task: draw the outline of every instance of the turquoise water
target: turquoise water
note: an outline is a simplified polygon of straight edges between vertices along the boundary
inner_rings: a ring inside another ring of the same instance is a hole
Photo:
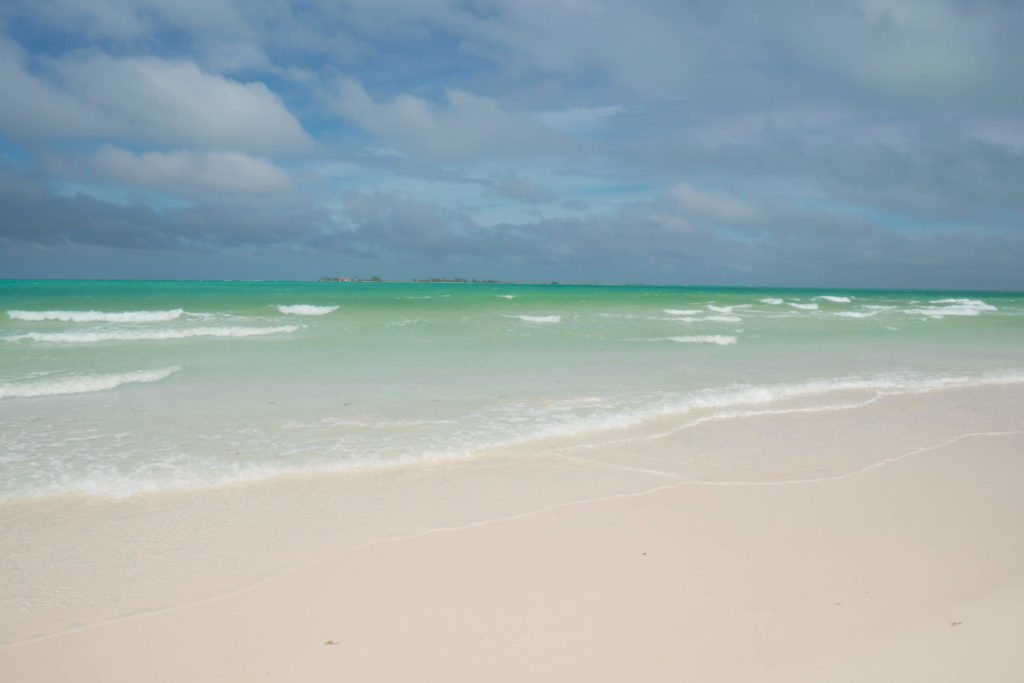
[[[933,390],[948,386],[1024,382],[1024,293],[839,291],[606,286],[367,283],[0,281],[0,500],[80,491],[112,496],[246,481],[296,472],[315,472],[473,455],[492,445],[528,444],[551,435],[593,440],[655,418],[679,418],[753,406],[826,405],[849,396]]]

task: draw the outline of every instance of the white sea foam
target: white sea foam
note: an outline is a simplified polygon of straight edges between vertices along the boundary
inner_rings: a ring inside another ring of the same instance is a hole
[[[833,314],[840,317],[855,318],[865,318],[870,317],[876,315],[878,311],[861,312],[849,311],[842,311],[840,312],[836,312]]]
[[[731,313],[734,307],[730,306],[722,306],[708,305],[707,308],[712,311],[720,313]]]
[[[114,341],[169,340],[199,337],[246,337],[295,332],[299,326],[290,325],[274,327],[201,327],[177,329],[147,330],[125,330],[105,332],[34,332],[5,338],[9,341],[26,340],[45,342],[74,343],[92,343]]]
[[[505,317],[516,318],[526,322],[550,324],[559,323],[562,318],[560,315],[536,316],[522,315],[506,315]]]
[[[780,305],[783,303],[783,299],[777,298],[764,298],[759,300],[762,303],[773,305]]]
[[[669,340],[679,343],[707,343],[725,346],[737,343],[736,336],[722,335],[698,335],[696,336],[684,336],[670,337]]]
[[[281,313],[295,315],[318,316],[328,314],[338,309],[338,305],[329,306],[301,305],[278,305],[277,308]]]
[[[728,322],[733,323],[742,321],[741,317],[733,315],[711,315],[700,317],[679,315],[675,317],[659,318],[647,318],[653,320],[657,320],[692,323],[701,322]]]
[[[710,419],[744,416],[745,408],[822,395],[824,400],[799,410],[828,410],[849,399],[837,396],[843,392],[866,391],[878,395],[926,392],[956,387],[1017,384],[1024,383],[1024,373],[1020,369],[973,376],[878,375],[813,379],[801,382],[765,385],[731,385],[679,393],[658,393],[629,396],[576,397],[565,400],[523,401],[483,410],[451,420],[371,420],[329,418],[321,431],[300,426],[288,429],[285,440],[261,427],[228,434],[228,442],[239,436],[264,449],[267,443],[286,443],[293,447],[290,453],[329,454],[331,458],[288,457],[256,461],[240,460],[200,462],[169,447],[160,458],[160,468],[131,465],[125,469],[112,462],[101,442],[102,456],[82,453],[90,463],[81,476],[50,476],[51,470],[20,491],[0,491],[0,499],[79,492],[118,498],[139,493],[224,485],[299,473],[332,472],[463,458],[477,454],[488,448],[511,446],[553,437],[582,437],[578,448],[608,443],[608,431],[633,427],[648,421],[668,417],[682,418],[671,429],[685,428]],[[337,438],[337,427],[349,432],[363,426],[375,432],[368,443],[381,444],[378,431],[410,426],[412,435],[435,425],[443,429],[444,438],[429,430],[429,441],[414,440],[352,450],[350,442]],[[295,445],[296,438],[322,432],[321,438]]]
[[[1024,383],[1024,371],[1009,371],[971,376],[929,376],[892,374],[864,377],[850,376],[825,379],[812,379],[801,382],[765,385],[736,385],[694,392],[656,406],[639,410],[633,421],[639,421],[671,414],[684,414],[697,409],[708,409],[731,408],[744,405],[770,403],[811,396],[851,391],[871,391],[887,394],[919,393],[961,387],[1019,384]]]
[[[736,385],[702,390],[632,407],[608,405],[602,410],[587,414],[569,414],[545,423],[533,423],[533,431],[493,445],[504,445],[551,437],[581,436],[591,432],[600,432],[631,427],[653,419],[674,416],[682,416],[701,410],[731,410],[741,406],[769,404],[808,397],[854,391],[869,391],[884,395],[893,395],[927,392],[959,387],[1017,384],[1024,384],[1024,371],[1012,371],[971,377],[961,376],[935,376],[883,375],[871,377],[842,377],[830,379],[813,379],[802,382],[766,385]],[[546,405],[545,414],[560,414],[558,410]]]
[[[814,298],[818,299],[838,303],[850,303],[851,301],[850,297],[840,296],[822,295]]]
[[[997,310],[996,307],[990,305],[980,300],[961,298],[947,298],[949,299],[932,300],[928,303],[939,304],[954,304],[979,307],[985,310]]]
[[[131,323],[136,322],[164,322],[177,319],[183,314],[183,310],[179,309],[156,311],[135,311],[113,312],[58,310],[40,311],[8,310],[7,314],[11,319],[27,321],[97,322]]]
[[[671,315],[675,315],[690,316],[700,313],[700,309],[663,309],[664,312]]]
[[[510,300],[516,298],[516,295],[507,294],[505,295],[497,295],[501,298],[508,299]]]
[[[996,311],[998,308],[983,301],[970,299],[943,299],[928,302],[932,304],[946,304],[939,306],[928,306],[910,309],[906,309],[906,313],[919,314],[934,318],[941,318],[947,316],[976,316],[985,311]]]
[[[86,393],[109,390],[125,384],[157,382],[180,370],[180,367],[175,366],[154,370],[144,370],[122,373],[78,375],[56,379],[48,379],[0,384],[0,398],[13,398],[47,396]]]
[[[795,303],[791,302],[787,304],[794,308],[805,310],[818,310],[819,307],[818,304],[812,303]]]

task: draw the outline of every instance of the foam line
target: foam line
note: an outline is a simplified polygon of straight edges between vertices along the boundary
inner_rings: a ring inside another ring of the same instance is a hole
[[[0,384],[0,398],[19,398],[87,393],[110,390],[122,385],[132,383],[147,383],[161,381],[182,368],[175,366],[154,370],[144,370],[122,373],[80,375],[58,379],[50,379]]]
[[[672,341],[679,343],[707,343],[725,346],[737,343],[736,336],[722,335],[697,335],[695,336],[680,336],[667,338]]]
[[[43,342],[72,343],[93,343],[113,341],[171,340],[198,337],[246,337],[295,332],[299,326],[290,325],[275,327],[204,327],[177,329],[149,330],[126,330],[106,332],[35,332],[8,337],[7,341],[29,340]]]
[[[278,305],[277,307],[280,312],[284,314],[297,315],[315,316],[326,315],[336,310],[340,307],[336,305],[330,306],[321,306],[300,304],[298,305]]]
[[[12,320],[33,321],[91,322],[112,322],[121,323],[144,322],[164,322],[178,319],[183,313],[183,309],[156,311],[132,311],[116,312],[60,310],[40,311],[8,310],[7,314]]]
[[[560,315],[539,316],[521,315],[507,315],[504,317],[510,317],[519,319],[525,322],[540,323],[549,324],[558,323],[562,320]]]

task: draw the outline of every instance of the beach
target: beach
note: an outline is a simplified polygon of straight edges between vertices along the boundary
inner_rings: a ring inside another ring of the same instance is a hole
[[[673,680],[689,676],[705,680],[1014,680],[1022,668],[1014,623],[1024,607],[1024,495],[1024,429],[1017,409],[1024,394],[1019,387],[947,390],[812,415],[797,412],[711,421],[689,429],[696,440],[711,440],[727,421],[730,450],[774,452],[784,461],[809,444],[831,443],[855,427],[862,438],[850,452],[849,468],[793,480],[785,470],[744,478],[692,481],[669,472],[617,464],[615,448],[587,454],[537,448],[530,456],[508,453],[443,464],[325,477],[299,477],[257,485],[110,501],[67,499],[5,506],[4,549],[7,596],[0,664],[7,680],[424,680],[620,679]]]
[[[1022,667],[1014,620],[1024,609],[1024,303],[1014,294],[695,290],[684,288],[579,288],[301,284],[113,284],[36,286],[3,301],[0,437],[4,446],[0,514],[0,678],[13,681],[490,680],[1016,680]]]
[[[545,0],[297,1],[50,0],[6,3],[0,11],[0,525],[0,683],[649,683],[1024,683],[1024,90],[1024,2]]]

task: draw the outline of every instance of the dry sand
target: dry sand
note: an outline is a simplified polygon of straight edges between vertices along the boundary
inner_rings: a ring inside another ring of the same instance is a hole
[[[681,681],[1024,681],[1024,653],[1019,646],[1024,612],[1024,431],[1021,390],[1013,387],[896,397],[851,410],[747,417],[630,442],[643,457],[642,468],[611,445],[605,449],[558,446],[461,462],[113,502],[61,500],[4,506],[0,539],[4,615],[0,617],[0,679],[7,681]],[[743,478],[722,469],[698,483],[670,457],[685,441],[737,454],[757,451],[786,465]],[[811,467],[829,443],[838,450]],[[802,481],[779,481],[802,471]]]

